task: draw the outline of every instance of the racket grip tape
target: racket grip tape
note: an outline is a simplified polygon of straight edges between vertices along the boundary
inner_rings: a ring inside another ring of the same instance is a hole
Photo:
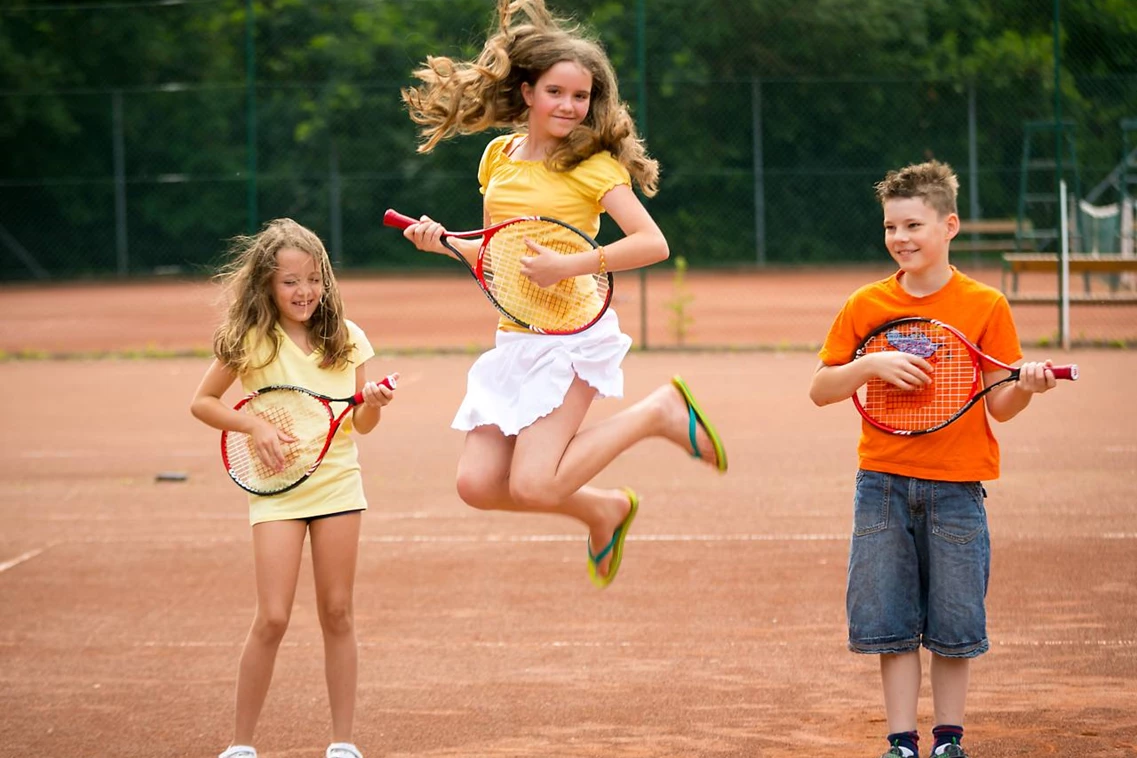
[[[378,382],[376,382],[393,390],[396,388],[397,384],[395,377],[392,375],[388,375]],[[357,405],[363,403],[364,400],[362,391],[353,395],[353,402]]]
[[[1077,364],[1069,364],[1071,365],[1053,366],[1051,370],[1056,379],[1076,381],[1079,376],[1079,370]]]
[[[383,221],[384,225],[400,229],[405,229],[418,222],[418,220],[400,213],[392,209],[388,209],[384,214]]]

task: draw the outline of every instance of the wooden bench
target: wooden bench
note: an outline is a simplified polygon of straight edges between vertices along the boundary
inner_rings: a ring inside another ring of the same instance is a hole
[[[1019,231],[1018,222],[1013,219],[995,219],[961,220],[959,232],[950,244],[953,257],[969,252],[973,264],[978,264],[984,258],[996,253],[1001,255],[1008,252],[1029,251],[1034,250],[1031,238],[1019,239]],[[1030,232],[1032,228],[1029,221],[1024,224],[1024,232]]]
[[[1105,304],[1137,304],[1137,290],[1127,290],[1119,287],[1119,277],[1112,277],[1109,292],[1091,292],[1091,276],[1095,274],[1110,274],[1137,273],[1137,257],[1108,254],[1071,253],[1068,257],[1069,274],[1081,273],[1083,277],[1083,292],[1070,292],[1070,302]],[[1019,274],[1031,272],[1057,274],[1059,264],[1058,255],[1051,253],[1003,253],[1003,267],[1002,288],[1010,302],[1056,304],[1059,297],[1055,294],[1025,294],[1019,292]],[[1007,274],[1011,276],[1011,287],[1007,288]]]

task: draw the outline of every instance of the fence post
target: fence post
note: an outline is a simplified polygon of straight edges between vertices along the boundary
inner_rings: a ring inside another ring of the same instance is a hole
[[[646,57],[646,19],[645,0],[637,0],[636,21],[636,44],[638,79],[636,117],[640,139],[646,142],[647,132]],[[648,335],[647,278],[646,269],[641,267],[639,271],[640,303],[640,344],[642,349],[648,349]]]
[[[753,181],[755,226],[756,262],[762,267],[767,263],[766,248],[766,225],[764,193],[764,160],[762,130],[762,97],[761,80],[755,77],[751,82],[752,108],[753,169],[754,173]]]
[[[114,90],[112,94],[112,147],[115,189],[114,194],[116,239],[117,272],[120,277],[125,277],[129,272],[129,252],[128,248],[125,182],[124,132],[122,94],[122,90]]]
[[[334,136],[329,135],[329,199],[330,221],[330,252],[333,265],[338,268],[343,263],[342,236],[342,186],[337,144]]]
[[[256,233],[258,226],[257,191],[257,145],[255,54],[254,32],[255,28],[255,14],[253,0],[246,0],[246,21],[245,38],[247,117],[246,153],[247,167],[247,230],[250,235]]]
[[[975,80],[971,79],[968,84],[968,150],[969,172],[969,216],[972,221],[978,221],[981,217],[981,208],[979,198],[979,169],[977,139],[977,101]],[[980,264],[979,239],[979,233],[974,230],[971,234],[972,250],[972,265],[977,268]]]

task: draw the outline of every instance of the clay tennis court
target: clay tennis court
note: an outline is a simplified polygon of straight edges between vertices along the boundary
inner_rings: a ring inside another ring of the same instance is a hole
[[[846,652],[843,592],[859,419],[850,404],[816,409],[806,396],[816,354],[794,347],[819,342],[844,295],[870,275],[856,270],[829,280],[797,274],[694,276],[690,342],[707,350],[633,352],[626,361],[627,399],[596,404],[592,417],[601,419],[681,372],[720,429],[732,464],[724,477],[660,440],[632,449],[599,477],[598,484],[635,486],[644,499],[617,582],[601,593],[587,582],[584,533],[568,520],[470,511],[457,500],[452,483],[462,435],[449,429],[469,365],[491,337],[494,313],[461,278],[344,280],[348,315],[363,326],[379,350],[371,373],[399,370],[404,380],[378,431],[359,440],[369,501],[355,594],[361,656],[355,741],[369,758],[483,758],[761,756],[878,756],[885,731],[876,658]],[[216,433],[190,417],[187,404],[204,368],[218,294],[205,282],[6,289],[0,348],[8,355],[73,357],[0,362],[4,397],[0,494],[0,756],[216,756],[230,737],[236,663],[255,605],[245,497],[220,469]],[[972,756],[1137,756],[1137,484],[1137,351],[1031,349],[1028,355],[1081,364],[1081,381],[1036,399],[1024,416],[999,427],[1004,477],[988,485],[994,559],[989,604],[991,651],[974,664],[965,741]],[[265,758],[320,757],[329,737],[321,642],[307,557],[294,612],[258,731],[257,746]],[[629,334],[640,335],[635,286],[616,304]],[[653,310],[648,337],[656,347],[675,347],[665,316]],[[930,694],[925,682],[919,717],[925,752],[931,743]],[[1053,317],[1022,313],[1020,327],[1048,330]],[[1099,315],[1131,330],[1137,319],[1115,308]],[[184,472],[186,481],[158,481],[162,472]]]

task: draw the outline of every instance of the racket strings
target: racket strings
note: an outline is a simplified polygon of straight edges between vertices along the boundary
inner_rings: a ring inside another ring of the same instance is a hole
[[[482,257],[482,275],[492,295],[506,311],[516,318],[539,329],[559,331],[575,329],[589,324],[601,310],[607,299],[609,283],[607,276],[597,274],[572,277],[545,288],[539,287],[520,271],[522,257],[534,254],[525,243],[526,238],[566,256],[593,249],[590,243],[571,230],[551,222],[541,221],[523,221],[502,228],[492,235]]]
[[[281,470],[274,470],[263,462],[257,453],[252,435],[231,432],[226,439],[227,458],[231,475],[242,484],[258,492],[269,493],[281,491],[303,477],[318,460],[325,443],[331,420],[329,410],[324,403],[302,392],[287,390],[278,390],[253,397],[241,409],[268,422],[297,441],[281,444],[285,462]]]
[[[877,378],[870,379],[859,391],[858,398],[865,412],[874,419],[893,429],[904,431],[924,431],[947,422],[966,407],[976,391],[979,373],[975,360],[963,342],[950,332],[931,323],[915,322],[898,326],[875,336],[861,349],[864,354],[888,351],[900,351],[921,357],[933,366],[932,382],[925,387],[913,390],[903,389]]]

